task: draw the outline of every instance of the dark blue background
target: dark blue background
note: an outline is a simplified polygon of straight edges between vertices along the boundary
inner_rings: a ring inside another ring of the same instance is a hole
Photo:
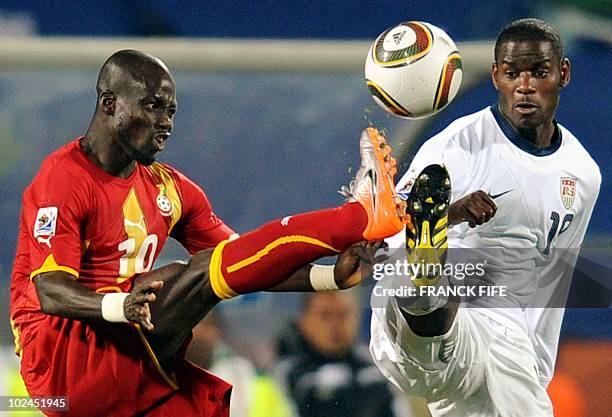
[[[534,3],[523,0],[500,0],[493,2],[462,0],[447,2],[381,0],[376,1],[350,0],[316,1],[288,0],[284,1],[264,0],[255,1],[239,0],[207,0],[203,1],[157,0],[149,1],[127,0],[112,0],[92,2],[71,1],[32,1],[4,0],[0,6],[0,10],[23,13],[27,12],[35,15],[40,33],[46,35],[144,36],[235,37],[279,38],[371,39],[387,27],[404,20],[418,20],[431,21],[448,31],[458,40],[494,38],[501,27],[515,18],[523,17],[533,13],[535,8]]]

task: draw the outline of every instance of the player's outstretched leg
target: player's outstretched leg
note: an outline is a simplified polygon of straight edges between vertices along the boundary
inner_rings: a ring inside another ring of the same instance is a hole
[[[204,251],[193,256],[188,265],[175,263],[146,274],[146,280],[163,280],[165,285],[156,302],[151,304],[154,332],[148,338],[162,360],[172,357],[191,330],[220,299],[229,298],[242,294],[270,289],[283,281],[305,265],[321,257],[337,254],[356,242],[379,240],[397,233],[403,228],[405,203],[397,203],[393,178],[396,171],[396,163],[383,136],[375,128],[368,128],[362,133],[360,141],[361,166],[350,186],[344,189],[344,193],[348,198],[346,203],[340,207],[286,217],[269,223],[232,241],[223,241],[212,251]]]
[[[337,254],[356,242],[380,240],[395,234],[403,228],[402,207],[397,204],[393,178],[396,171],[396,163],[384,138],[375,128],[370,127],[363,132],[360,139],[361,165],[353,182],[343,191],[348,197],[347,203],[340,207],[287,217],[270,223],[233,241],[220,244],[214,251],[211,262],[210,278],[213,289],[219,298],[230,298],[240,294],[264,290],[274,287],[305,265],[321,257]]]

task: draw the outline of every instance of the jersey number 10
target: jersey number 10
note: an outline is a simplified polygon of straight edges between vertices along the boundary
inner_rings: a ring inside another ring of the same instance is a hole
[[[158,238],[156,234],[149,234],[144,239],[137,249],[137,242],[135,238],[130,238],[122,242],[118,245],[118,249],[126,253],[120,257],[119,271],[119,283],[124,281],[133,275],[150,271],[153,265],[158,243]]]

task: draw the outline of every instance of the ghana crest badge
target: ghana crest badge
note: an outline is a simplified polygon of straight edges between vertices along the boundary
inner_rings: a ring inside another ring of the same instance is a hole
[[[166,189],[164,185],[160,184],[159,183],[158,188],[160,188],[160,192],[156,199],[156,203],[159,209],[162,216],[171,216],[173,212],[173,208],[172,204],[170,200],[166,194]]]

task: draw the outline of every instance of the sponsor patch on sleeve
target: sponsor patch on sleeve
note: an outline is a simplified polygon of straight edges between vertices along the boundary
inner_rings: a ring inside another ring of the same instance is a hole
[[[45,238],[49,238],[55,235],[57,222],[58,211],[58,207],[44,207],[39,209],[37,213],[33,232],[34,238],[42,237]]]

